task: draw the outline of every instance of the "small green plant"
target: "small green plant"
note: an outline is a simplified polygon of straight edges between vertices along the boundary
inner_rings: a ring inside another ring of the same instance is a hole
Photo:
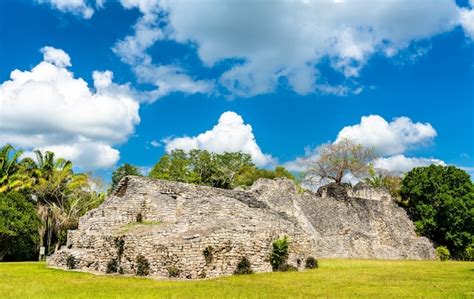
[[[74,256],[72,255],[68,255],[66,259],[66,265],[68,269],[75,269],[76,265],[76,261]]]
[[[142,255],[138,255],[136,259],[137,266],[136,275],[141,276],[145,276],[149,275],[149,267],[150,265],[147,259]]]
[[[106,268],[106,273],[110,274],[111,273],[117,273],[118,269],[118,261],[117,259],[113,259],[109,261]]]
[[[123,236],[119,237],[118,236],[115,240],[115,245],[117,249],[117,253],[120,258],[123,254],[124,250],[125,240],[124,241]]]
[[[306,260],[305,268],[308,269],[314,269],[318,268],[318,261],[313,257],[308,257]]]
[[[473,261],[474,261],[474,245],[470,245],[470,246],[466,248],[465,252],[465,256],[466,260]]]
[[[251,264],[249,260],[245,257],[242,257],[240,261],[237,265],[236,270],[235,268],[234,274],[237,275],[252,274],[253,272],[253,270],[251,268]]]
[[[273,271],[280,271],[280,268],[284,265],[285,265],[288,258],[288,250],[289,244],[287,235],[273,242],[272,246],[274,247],[270,256],[270,262],[272,266]]]
[[[436,254],[439,260],[444,261],[448,260],[450,257],[450,253],[447,247],[445,246],[440,246],[436,248]]]
[[[203,255],[205,259],[206,263],[206,264],[210,264],[213,260],[213,256],[214,248],[211,246],[207,246],[203,251]]]
[[[173,278],[179,277],[181,271],[176,267],[172,266],[173,267],[168,267],[167,269],[168,273],[168,277]]]

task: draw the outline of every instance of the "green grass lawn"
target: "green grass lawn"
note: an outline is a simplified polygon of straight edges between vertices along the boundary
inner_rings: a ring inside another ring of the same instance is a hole
[[[208,298],[277,298],[346,297],[372,297],[385,298],[389,297],[446,298],[474,298],[474,263],[466,262],[401,261],[339,260],[321,260],[319,269],[302,272],[258,274],[197,281],[161,281],[145,278],[110,276],[99,276],[86,273],[72,272],[47,268],[44,263],[0,263],[0,298]]]

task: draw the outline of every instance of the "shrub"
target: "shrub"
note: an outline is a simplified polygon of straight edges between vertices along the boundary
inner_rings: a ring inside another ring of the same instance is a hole
[[[203,255],[205,259],[206,263],[206,264],[210,264],[212,262],[213,258],[213,252],[214,250],[212,246],[207,246],[203,251]]]
[[[168,275],[170,278],[174,278],[179,277],[180,274],[180,270],[176,267],[173,266],[168,268],[167,267]]]
[[[450,257],[450,253],[447,247],[445,246],[440,246],[436,248],[436,254],[439,259],[439,260],[444,261],[448,260]]]
[[[66,259],[66,265],[68,269],[75,269],[76,265],[76,261],[74,256],[72,255],[68,255]]]
[[[466,248],[465,253],[465,259],[470,261],[474,261],[474,244]]]
[[[234,272],[235,275],[252,274],[253,272],[253,270],[251,268],[251,264],[249,260],[245,257],[242,257],[236,268]]]
[[[278,269],[279,272],[289,272],[298,271],[298,268],[292,265],[285,263],[284,263],[280,265]]]
[[[136,261],[137,265],[137,269],[136,274],[139,276],[145,276],[149,275],[149,267],[150,265],[148,261],[144,256],[140,255],[138,255]]]
[[[313,257],[309,257],[306,259],[306,263],[305,268],[308,269],[314,269],[318,268],[318,261]]]
[[[123,238],[123,236],[119,237],[118,236],[115,240],[115,245],[117,249],[117,253],[119,257],[122,256],[122,255],[124,251],[124,246],[125,242]]]
[[[106,270],[106,273],[117,273],[118,267],[118,261],[117,259],[113,259],[108,262]]]
[[[279,271],[282,266],[282,265],[286,264],[286,262],[288,258],[288,250],[289,244],[287,236],[285,236],[273,242],[273,248],[272,252],[270,256],[270,262],[272,266],[273,271]]]

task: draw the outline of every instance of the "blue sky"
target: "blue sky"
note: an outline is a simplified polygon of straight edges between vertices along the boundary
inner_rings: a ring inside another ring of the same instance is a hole
[[[234,1],[218,4],[210,0],[166,3],[154,0],[88,1],[48,0],[41,1],[3,0],[1,4],[0,29],[0,144],[11,143],[28,152],[36,148],[54,151],[71,160],[83,171],[93,171],[106,177],[116,166],[126,162],[145,167],[151,167],[164,152],[177,148],[200,148],[218,151],[242,150],[251,154],[258,166],[267,167],[282,164],[295,171],[301,169],[299,161],[315,156],[319,145],[347,136],[375,148],[381,157],[376,164],[390,170],[405,171],[415,166],[433,163],[453,164],[474,172],[474,14],[468,1],[394,1],[389,5],[381,5],[379,1],[363,1],[356,4],[345,1],[319,1],[288,4],[282,3]]]

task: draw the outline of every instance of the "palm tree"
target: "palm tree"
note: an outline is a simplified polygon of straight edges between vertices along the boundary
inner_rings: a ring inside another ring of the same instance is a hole
[[[33,183],[33,181],[27,172],[28,164],[28,160],[24,159],[20,161],[19,160],[24,151],[16,150],[11,144],[7,144],[0,148],[0,193],[5,192],[15,191],[19,191],[23,189],[31,187]]]
[[[40,230],[40,234],[41,244],[46,246],[48,251],[52,251],[53,235],[58,242],[61,238],[60,234],[66,229],[70,227],[69,223],[76,220],[76,213],[69,213],[67,209],[71,206],[69,202],[75,193],[88,186],[88,177],[84,174],[75,174],[73,170],[73,166],[71,162],[61,158],[55,159],[55,153],[47,151],[43,155],[42,151],[35,151],[37,158],[36,170],[37,176],[35,184],[34,192],[37,202],[39,215],[42,223]]]

